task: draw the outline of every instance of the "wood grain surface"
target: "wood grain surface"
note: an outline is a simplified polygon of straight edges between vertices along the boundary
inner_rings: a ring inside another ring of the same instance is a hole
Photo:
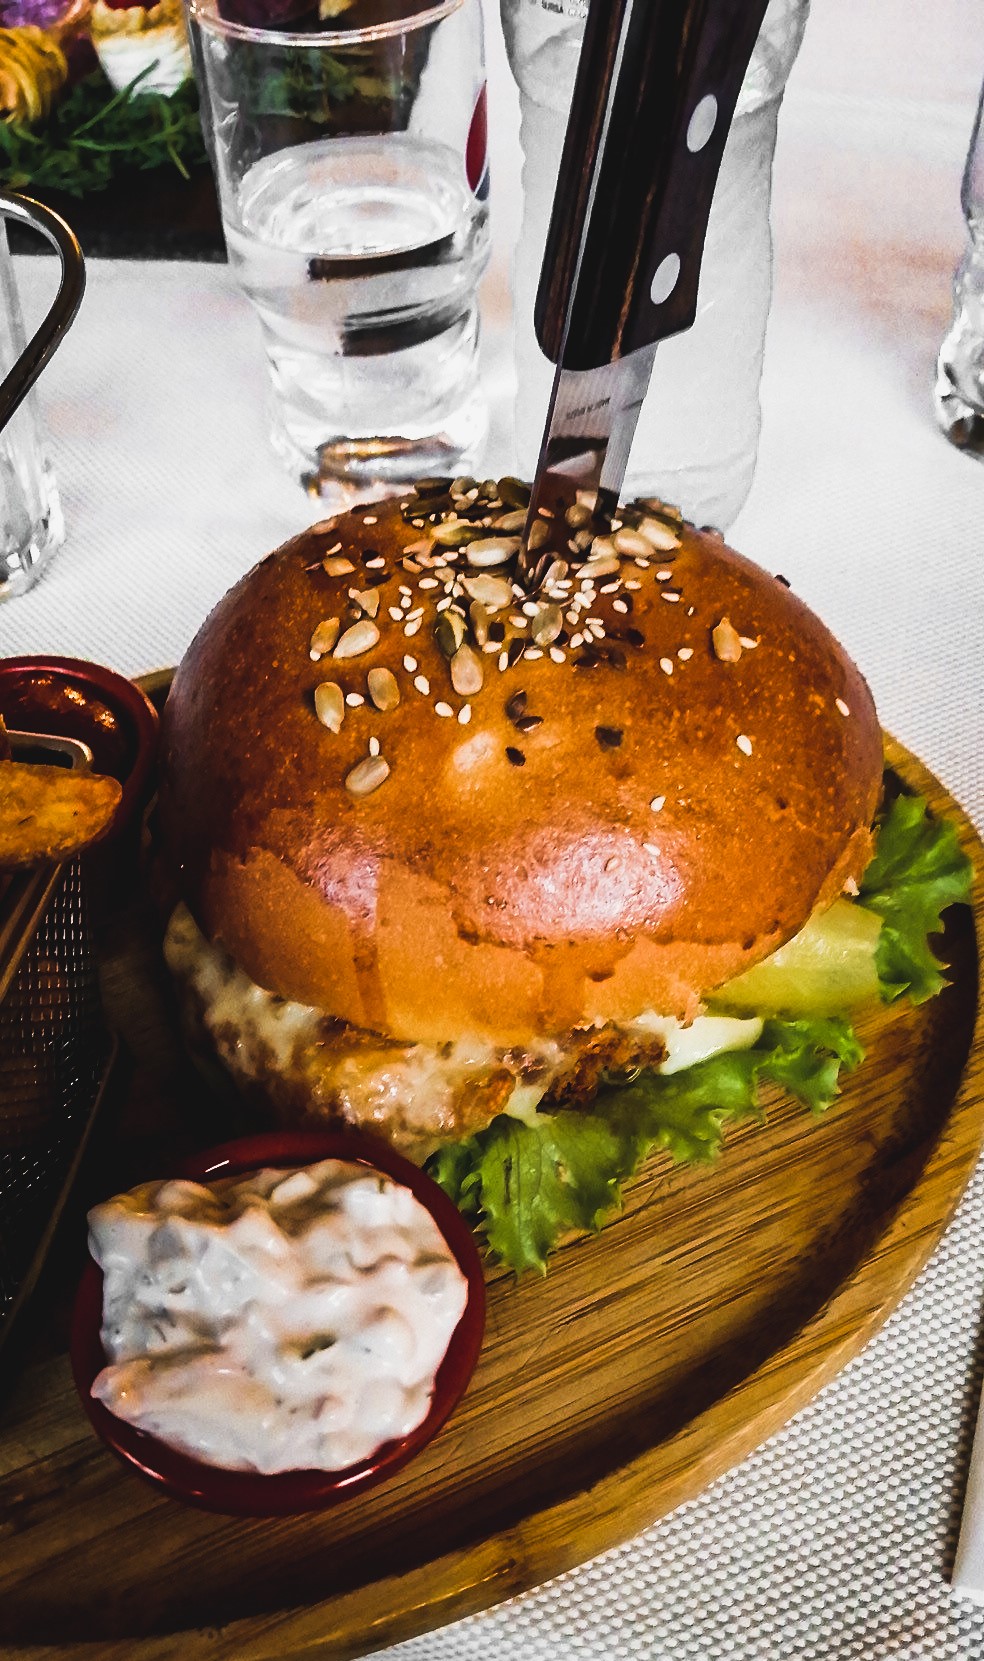
[[[777,1096],[767,1122],[731,1133],[724,1158],[711,1168],[674,1169],[657,1157],[630,1187],[625,1211],[601,1235],[567,1244],[544,1281],[490,1274],[487,1342],[470,1390],[449,1425],[413,1465],[363,1498],[322,1515],[250,1522],[207,1515],[157,1496],[94,1440],[75,1398],[64,1354],[33,1364],[0,1414],[0,1655],[12,1657],[164,1661],[297,1661],[361,1655],[493,1604],[618,1544],[696,1493],[776,1429],[861,1348],[925,1263],[963,1191],[984,1137],[984,1073],[977,1021],[982,848],[966,818],[919,762],[890,742],[888,757],[903,781],[956,821],[978,871],[976,910],[951,912],[944,944],[953,984],[928,1006],[878,1011],[858,1024],[869,1056],[822,1122]],[[214,1140],[223,1112],[190,1073],[172,1027],[152,933],[121,926],[107,947],[106,989],[134,1061],[120,1116],[103,1137],[102,1190],[152,1174],[165,1149]]]

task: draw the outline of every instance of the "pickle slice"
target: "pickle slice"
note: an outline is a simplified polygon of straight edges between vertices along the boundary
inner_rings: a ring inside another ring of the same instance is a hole
[[[813,914],[799,933],[769,957],[715,991],[707,1005],[730,1012],[801,1016],[826,1016],[840,1013],[877,998],[880,990],[874,958],[882,922],[876,914],[853,902],[839,898],[825,912]]]

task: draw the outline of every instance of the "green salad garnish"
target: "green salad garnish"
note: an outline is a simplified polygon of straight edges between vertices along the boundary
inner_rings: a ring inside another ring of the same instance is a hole
[[[79,198],[103,190],[122,172],[144,171],[168,166],[187,179],[192,169],[206,165],[206,155],[198,113],[198,95],[194,81],[189,79],[172,96],[140,91],[140,83],[150,71],[150,65],[126,88],[116,93],[101,70],[86,76],[56,103],[45,122],[35,128],[18,122],[0,123],[0,177],[8,190],[57,191]]]

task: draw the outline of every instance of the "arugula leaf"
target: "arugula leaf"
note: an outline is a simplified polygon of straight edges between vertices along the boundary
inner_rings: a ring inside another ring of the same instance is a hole
[[[838,1074],[858,1065],[864,1054],[850,1026],[840,1019],[765,1022],[759,1042],[751,1049],[723,1052],[669,1076],[647,1071],[631,1082],[605,1086],[590,1113],[570,1111],[536,1114],[530,1122],[500,1114],[483,1132],[439,1149],[427,1165],[431,1174],[484,1234],[490,1252],[519,1274],[530,1268],[545,1274],[547,1256],[564,1232],[596,1231],[621,1202],[621,1185],[651,1152],[662,1148],[677,1162],[707,1162],[719,1156],[726,1124],[761,1115],[760,1085],[778,1082],[814,1112],[827,1108],[838,1092]]]
[[[149,71],[149,67],[124,90],[115,93],[101,70],[83,78],[55,106],[44,125],[33,129],[18,123],[0,123],[0,176],[6,189],[61,192],[78,198],[103,190],[123,171],[144,171],[170,165],[187,179],[192,169],[206,166],[206,155],[198,114],[198,95],[191,79],[169,97],[140,90],[139,83]]]
[[[936,995],[946,983],[941,963],[930,946],[929,937],[942,929],[942,912],[951,904],[970,901],[972,864],[960,848],[955,827],[951,823],[932,819],[923,798],[900,795],[893,801],[878,830],[875,854],[861,881],[859,902],[883,918],[876,954],[876,965],[883,999],[889,1003],[904,993],[916,1004]]]

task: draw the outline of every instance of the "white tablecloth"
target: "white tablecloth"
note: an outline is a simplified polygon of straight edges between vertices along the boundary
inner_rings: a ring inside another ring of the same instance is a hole
[[[929,402],[934,357],[949,316],[949,280],[964,237],[956,198],[984,50],[984,17],[978,1],[818,0],[782,118],[776,185],[777,289],[763,384],[765,422],[757,482],[730,540],[790,582],[827,620],[869,676],[885,725],[924,758],[984,828],[984,466],[951,450],[935,430]],[[763,1661],[792,1656],[818,1661],[965,1661],[984,1656],[984,1615],[956,1602],[947,1585],[977,1396],[980,1313],[984,1288],[984,1173],[979,1173],[931,1267],[867,1351],[771,1442],[691,1504],[624,1547],[540,1590],[391,1652],[403,1661],[555,1661],[602,1656],[618,1661]],[[37,591],[0,608],[0,652],[51,651],[91,656],[134,674],[177,659],[210,603],[257,558],[316,514],[268,452],[264,429],[265,376],[254,322],[223,268],[95,263],[78,325],[44,379],[43,396],[70,531],[68,544]],[[500,50],[493,42],[495,260],[485,287],[485,369],[495,417],[488,472],[510,466],[507,252],[516,217],[516,147]],[[21,278],[36,305],[52,270],[45,261],[20,261]]]

